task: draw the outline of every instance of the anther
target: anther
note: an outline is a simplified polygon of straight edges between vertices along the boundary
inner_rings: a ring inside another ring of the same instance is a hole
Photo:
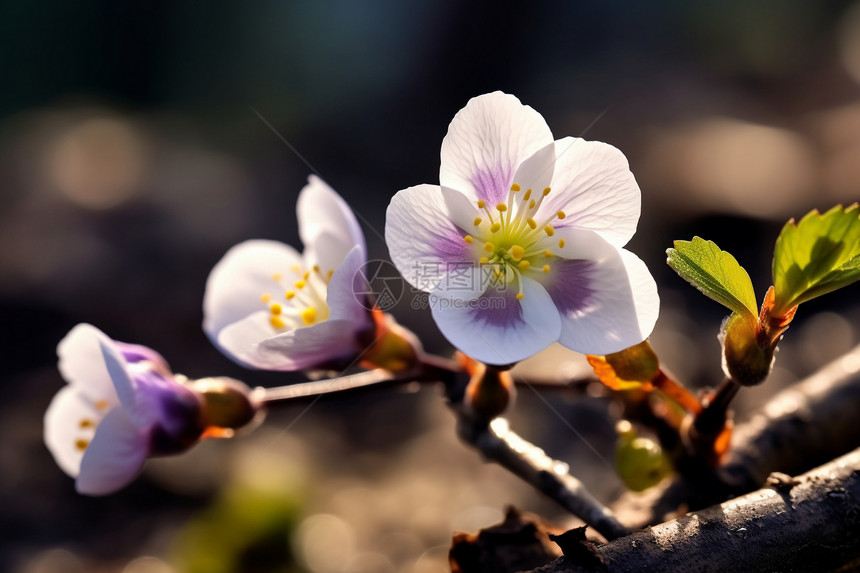
[[[271,299],[271,295],[267,293],[263,293],[260,298],[261,302],[266,303],[268,303]]]
[[[499,231],[501,227],[500,223],[496,222],[497,223],[493,223],[490,228],[491,233],[495,233]]]
[[[100,410],[104,410],[105,409],[109,406],[109,402],[106,400],[97,400],[99,401],[95,402],[95,407]]]
[[[280,304],[275,303],[270,306],[270,311],[272,315],[280,315],[282,311],[282,308]]]
[[[517,183],[513,183],[510,189],[510,190],[514,192],[517,192],[521,190],[521,188]]]
[[[81,439],[77,439],[74,444],[76,448],[77,449],[81,451],[85,451],[89,444],[88,440]]]
[[[275,273],[272,275],[272,279],[276,282],[278,282],[282,280],[282,275],[279,273]]]
[[[484,264],[490,263],[489,262],[489,258],[485,256],[479,258],[479,263]]]
[[[544,265],[543,265],[542,269],[544,273],[549,273],[551,269],[550,266],[551,265],[546,264]]]
[[[554,229],[552,226],[548,225],[544,227],[544,230],[548,236],[553,236],[554,234]]]
[[[564,219],[566,216],[565,212],[560,210],[557,213],[557,217],[560,219]]]
[[[483,200],[478,200],[477,202],[477,206],[480,208],[484,208],[486,205],[485,201]]]
[[[285,294],[285,298],[288,300],[290,300],[294,298],[295,296],[295,292],[293,291],[287,291]]]
[[[532,189],[528,189],[524,195],[523,198],[525,200],[529,200],[531,196]]]
[[[536,229],[537,225],[537,223],[532,218],[528,218],[526,222],[527,222],[528,226],[533,230]]]
[[[533,209],[535,207],[536,203],[534,199],[531,199],[529,203],[529,209]]]
[[[519,293],[516,295],[516,299],[519,301],[523,300],[524,296],[524,293]]]
[[[543,195],[546,196],[551,192],[551,188],[549,187],[545,187],[543,191]]]
[[[504,212],[507,211],[507,205],[504,203],[499,203],[496,205],[496,209],[500,212]]]
[[[558,242],[558,246],[561,248],[563,248],[565,244],[565,240],[562,238],[560,238]]]
[[[305,325],[313,325],[316,321],[316,311],[315,307],[308,307],[301,312],[301,316],[302,320]]]
[[[272,315],[269,320],[271,325],[272,326],[277,329],[283,328],[285,326],[285,322],[278,316]]]
[[[82,419],[79,424],[80,428],[91,428],[95,426],[95,424],[92,420],[88,419]]]
[[[520,245],[515,245],[510,248],[510,253],[514,261],[520,261],[524,255],[525,251]]]
[[[524,271],[528,269],[530,266],[530,262],[527,260],[521,260],[518,264],[518,268],[520,271]]]
[[[295,288],[300,289],[300,290],[306,286],[306,284],[303,280],[299,280],[294,284]]]
[[[551,250],[547,250],[549,249],[543,251],[543,255],[548,258],[553,256],[554,255]]]
[[[475,226],[479,226],[482,221],[482,218],[480,217],[476,217],[473,222],[474,227]]]
[[[473,237],[470,235],[465,235],[464,237],[464,241],[469,244],[473,243]]]

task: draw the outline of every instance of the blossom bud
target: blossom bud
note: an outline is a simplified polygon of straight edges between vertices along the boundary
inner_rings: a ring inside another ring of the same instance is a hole
[[[212,434],[214,429],[229,430],[228,433],[246,426],[262,415],[261,405],[250,388],[238,380],[225,377],[214,377],[195,380],[188,383],[188,387],[199,396],[201,403],[200,420],[206,429],[206,434]]]
[[[739,384],[746,386],[751,386],[761,383],[767,378],[771,371],[774,359],[774,348],[768,344],[763,348],[757,343],[755,324],[750,322],[743,316],[733,313],[724,323],[719,337],[723,348],[722,366],[725,374]]]

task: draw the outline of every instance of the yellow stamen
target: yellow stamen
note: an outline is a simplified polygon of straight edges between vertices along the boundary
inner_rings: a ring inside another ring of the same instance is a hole
[[[275,273],[272,275],[272,279],[277,282],[281,281],[282,277],[283,276],[279,273]]]
[[[304,288],[306,285],[306,284],[303,280],[299,280],[294,284],[295,288],[300,289],[300,290]]]
[[[549,273],[551,269],[550,266],[551,265],[546,264],[544,265],[543,265],[542,269],[544,273]]]
[[[490,228],[491,233],[494,233],[500,230],[501,226],[500,223],[496,222],[497,223],[493,223]]]
[[[514,192],[517,192],[521,190],[521,186],[516,183],[515,183],[511,186],[510,190]]]
[[[533,209],[534,208],[536,204],[534,199],[531,199],[529,203],[529,209]]]
[[[486,203],[482,200],[478,200],[477,202],[477,206],[480,208],[484,208],[486,205]]]
[[[314,272],[318,272],[317,273],[321,270],[320,269],[319,265],[314,264],[312,268]]]
[[[303,280],[306,281],[309,279],[310,273],[311,272],[307,271],[303,274]]]
[[[523,200],[529,200],[531,195],[532,189],[528,189],[524,195],[523,198]]]
[[[465,242],[469,243],[469,244],[473,243],[473,237],[469,235],[465,235],[464,238]]]
[[[552,226],[548,225],[544,227],[544,230],[548,236],[553,236],[554,234],[554,229]]]
[[[272,326],[277,329],[283,328],[285,326],[285,322],[278,316],[272,315],[269,320],[271,325]]]
[[[563,219],[567,216],[566,215],[563,210],[562,212],[561,210],[557,212],[557,216],[559,219]]]
[[[519,301],[523,300],[524,296],[524,293],[519,293],[516,295],[516,299]]]
[[[565,244],[565,241],[562,237],[560,240],[559,238],[558,244],[560,248],[563,248]]]
[[[510,248],[510,253],[514,261],[520,261],[524,255],[525,251],[520,245],[515,245]]]
[[[294,298],[295,296],[295,292],[293,291],[287,291],[285,294],[285,298],[288,300],[290,300]]]
[[[483,247],[486,252],[491,253],[495,250],[495,245],[491,242],[486,242]]]
[[[475,226],[479,226],[482,221],[482,218],[480,217],[476,217],[473,222],[474,227]]]
[[[270,301],[271,299],[271,295],[267,293],[263,293],[260,298],[261,302],[266,303]]]
[[[334,272],[334,269],[332,269],[327,272],[327,280],[330,280]]]
[[[79,424],[80,428],[91,428],[95,426],[95,424],[92,420],[88,419],[82,419]]]
[[[280,304],[275,303],[270,306],[270,311],[272,315],[280,315],[282,311],[282,308]]]
[[[507,211],[507,205],[503,203],[499,203],[496,205],[496,209],[500,212],[504,212]]]
[[[88,440],[81,439],[77,439],[74,444],[76,448],[77,449],[81,451],[85,451],[89,444]]]
[[[548,250],[549,249],[543,251],[543,255],[548,258],[553,256],[553,255],[552,251]]]
[[[484,264],[490,263],[489,262],[489,258],[484,256],[479,258],[479,263]]]
[[[313,325],[316,321],[316,311],[315,307],[308,307],[301,312],[301,316],[302,320],[305,325]]]
[[[530,262],[527,260],[522,260],[518,263],[518,267],[520,271],[524,271],[527,270],[530,266]]]
[[[549,187],[545,187],[543,191],[543,195],[546,196],[551,192],[551,188]]]
[[[100,410],[106,409],[109,406],[109,402],[106,400],[100,400],[96,402],[95,403],[95,407]]]
[[[536,229],[537,225],[537,223],[532,218],[528,218],[526,222],[527,222],[528,226],[533,230]]]

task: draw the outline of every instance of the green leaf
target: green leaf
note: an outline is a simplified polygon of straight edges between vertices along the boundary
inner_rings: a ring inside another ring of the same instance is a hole
[[[682,277],[706,295],[737,313],[755,319],[757,315],[756,297],[749,275],[731,254],[721,249],[713,242],[695,236],[692,241],[674,241],[674,247],[667,250],[667,263]]]
[[[775,312],[786,311],[803,302],[843,287],[860,279],[860,208],[856,203],[846,208],[838,205],[822,215],[815,209],[796,223],[792,220],[785,225],[776,242],[773,263],[773,274],[775,293]]]

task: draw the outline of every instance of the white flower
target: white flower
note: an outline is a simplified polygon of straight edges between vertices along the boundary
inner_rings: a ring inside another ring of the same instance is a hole
[[[453,119],[441,148],[440,186],[420,185],[396,193],[387,211],[386,240],[394,263],[410,284],[430,293],[431,312],[443,334],[462,352],[489,364],[508,364],[526,358],[556,341],[575,351],[600,355],[622,350],[645,339],[654,327],[660,306],[655,283],[644,263],[623,247],[634,234],[640,213],[640,191],[623,154],[611,145],[569,137],[555,141],[542,116],[512,96],[497,92],[473,98]]]
[[[203,431],[200,419],[201,402],[193,392],[175,380],[163,358],[150,348],[113,341],[98,329],[88,324],[79,324],[58,344],[59,370],[68,384],[58,392],[47,409],[44,419],[44,440],[59,466],[76,480],[77,492],[90,495],[105,495],[120,489],[132,481],[139,472],[148,456],[180,452],[194,444]]]
[[[344,366],[362,351],[361,338],[373,329],[369,312],[356,292],[361,288],[359,271],[366,261],[366,249],[363,235],[353,213],[343,199],[319,178],[310,175],[308,184],[299,195],[297,207],[300,236],[306,248],[303,256],[286,244],[266,240],[250,240],[235,246],[215,265],[207,281],[204,299],[204,330],[212,341],[230,358],[247,367],[271,370],[291,370]]]

